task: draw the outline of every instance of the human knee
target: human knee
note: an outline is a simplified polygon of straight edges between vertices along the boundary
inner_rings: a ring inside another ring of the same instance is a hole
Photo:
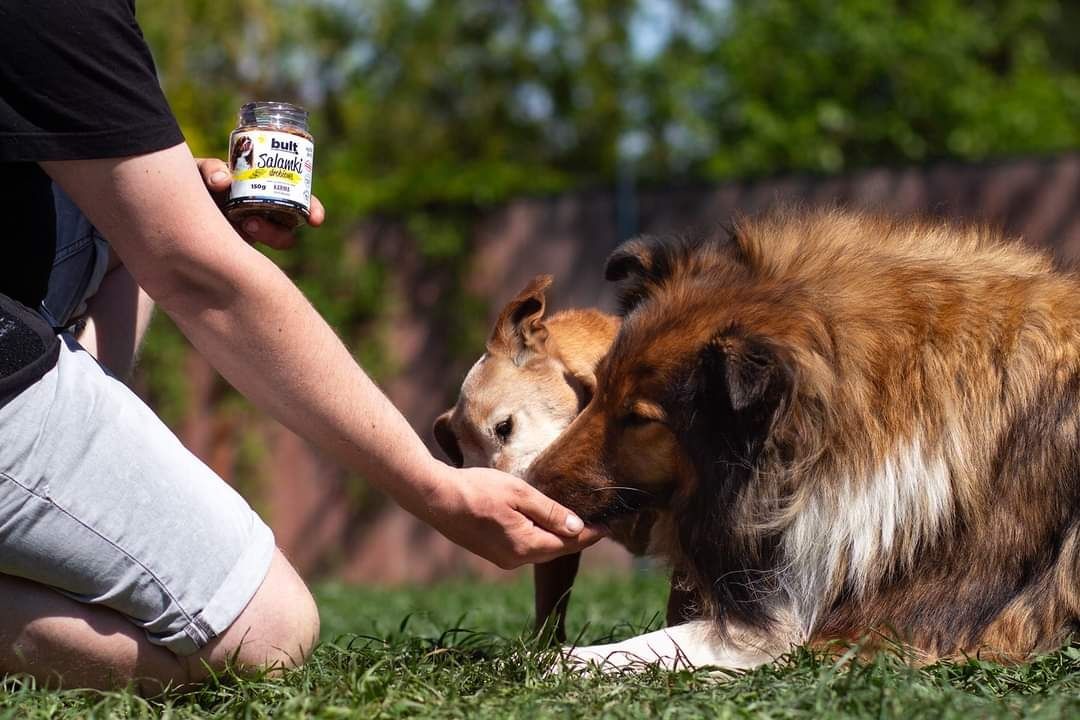
[[[209,647],[211,666],[231,664],[252,670],[275,670],[301,665],[309,656],[319,636],[319,616],[313,597],[303,581],[280,552],[276,550],[269,572],[255,595],[235,622]]]
[[[282,662],[287,665],[298,665],[307,660],[318,640],[320,631],[320,620],[316,603],[309,589],[296,573],[292,570],[292,578],[287,587],[279,588],[279,594],[276,599],[275,617],[276,621],[271,631],[273,638],[273,645],[281,654]]]
[[[261,657],[262,649],[253,647],[256,662],[271,666],[278,665],[291,666],[301,664],[310,654],[319,634],[319,619],[316,604],[307,586],[280,552],[275,550],[275,557],[266,579],[252,602],[259,614],[259,634],[267,648],[268,662]]]

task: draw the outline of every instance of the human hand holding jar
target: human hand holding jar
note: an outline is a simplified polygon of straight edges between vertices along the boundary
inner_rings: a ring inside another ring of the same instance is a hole
[[[326,214],[322,204],[311,192],[314,146],[313,139],[307,128],[308,112],[302,108],[283,102],[250,102],[241,107],[238,126],[230,136],[229,163],[214,159],[198,159],[197,163],[206,185],[223,211],[245,239],[280,249],[291,247],[295,242],[294,229],[304,223],[314,227],[322,224]]]

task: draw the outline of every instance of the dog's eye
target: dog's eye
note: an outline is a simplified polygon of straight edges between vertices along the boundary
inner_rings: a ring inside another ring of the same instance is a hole
[[[500,441],[505,442],[511,434],[513,430],[513,421],[512,417],[509,417],[495,425],[494,429],[496,434]]]
[[[623,416],[622,420],[623,424],[629,427],[638,427],[657,422],[659,421],[654,418],[633,412],[631,412]]]
[[[631,404],[625,408],[621,421],[624,426],[633,427],[638,427],[650,424],[665,422],[666,417],[662,408],[657,404],[647,401],[639,401]]]

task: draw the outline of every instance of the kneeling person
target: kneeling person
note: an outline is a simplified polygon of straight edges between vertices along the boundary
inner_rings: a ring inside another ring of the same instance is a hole
[[[272,533],[241,497],[189,453],[123,383],[155,301],[213,366],[254,404],[391,494],[399,503],[456,542],[505,568],[577,551],[599,537],[573,515],[516,478],[489,469],[456,470],[437,461],[292,283],[245,239],[283,246],[292,241],[284,231],[243,225],[243,239],[220,213],[209,192],[229,187],[223,163],[194,161],[160,88],[131,3],[43,1],[6,6],[0,26],[0,171],[8,183],[0,192],[0,210],[8,221],[7,260],[0,267],[0,292],[7,315],[0,315],[0,388],[0,674],[25,671],[44,683],[111,688],[137,681],[146,692],[199,680],[232,658],[250,669],[302,663],[318,635],[318,615],[308,589],[274,546]],[[14,339],[27,333],[41,341],[31,361]],[[320,224],[323,210],[313,202],[311,225]]]

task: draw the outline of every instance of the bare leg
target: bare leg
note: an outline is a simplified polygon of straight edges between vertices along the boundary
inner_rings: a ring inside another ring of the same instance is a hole
[[[144,632],[114,611],[104,607],[79,603],[41,585],[0,574],[0,673],[28,673],[40,683],[52,687],[113,689],[135,684],[145,694],[157,694],[167,685],[175,687],[203,681],[208,675],[208,667],[218,672],[235,657],[236,665],[252,669],[295,666],[305,660],[319,635],[318,614],[310,593],[280,551],[276,551],[268,575],[247,607],[228,629],[196,655],[182,658],[148,641]]]
[[[84,328],[77,338],[82,346],[117,377],[127,379],[133,370],[138,351],[153,313],[154,302],[138,285],[125,266],[116,263],[104,277],[97,293],[88,301]]]
[[[557,558],[551,561],[534,565],[534,594],[536,618],[535,630],[538,634],[546,631],[555,633],[553,638],[561,642],[566,640],[565,622],[570,593],[579,567],[581,553],[579,552]]]

